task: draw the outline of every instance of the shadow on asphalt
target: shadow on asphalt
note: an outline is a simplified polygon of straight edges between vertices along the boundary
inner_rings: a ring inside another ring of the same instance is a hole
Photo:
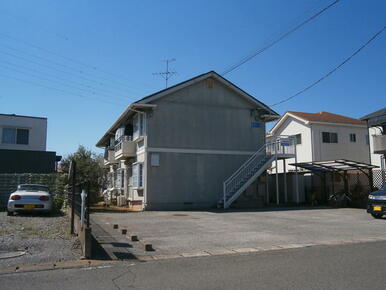
[[[92,259],[99,260],[132,260],[138,258],[128,250],[133,247],[130,243],[122,242],[118,241],[115,237],[111,235],[106,231],[99,225],[93,222],[91,224],[92,229],[91,233],[92,243]]]

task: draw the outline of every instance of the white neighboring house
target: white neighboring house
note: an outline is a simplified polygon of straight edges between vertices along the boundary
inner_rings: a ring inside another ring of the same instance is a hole
[[[381,168],[381,159],[383,154],[378,154],[374,153],[374,136],[378,136],[382,135],[382,131],[380,127],[371,127],[367,130],[369,130],[370,142],[371,161],[372,166],[373,165],[375,165]]]
[[[303,162],[322,161],[342,159],[352,160],[366,163],[370,163],[370,159],[369,134],[366,122],[356,119],[327,112],[310,113],[287,111],[267,134],[267,138],[275,138],[276,136],[285,135],[295,136],[297,141],[297,162]],[[283,172],[283,163],[278,163],[278,172]],[[295,162],[294,158],[285,160],[287,165]],[[294,170],[294,167],[289,165],[287,170]]]

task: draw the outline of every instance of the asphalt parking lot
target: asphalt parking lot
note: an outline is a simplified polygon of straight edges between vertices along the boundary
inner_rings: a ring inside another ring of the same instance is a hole
[[[207,211],[153,211],[130,213],[92,213],[92,222],[103,228],[105,233],[119,237],[119,232],[113,229],[113,224],[118,224],[120,229],[124,228],[153,245],[158,255],[186,254],[203,253],[226,253],[230,251],[246,252],[255,249],[287,245],[300,246],[339,244],[382,240],[386,240],[386,219],[377,220],[373,218],[362,209],[355,209],[344,208],[340,209],[311,209],[252,211],[229,211],[225,212]],[[132,252],[136,255],[146,255],[135,247],[130,246]]]

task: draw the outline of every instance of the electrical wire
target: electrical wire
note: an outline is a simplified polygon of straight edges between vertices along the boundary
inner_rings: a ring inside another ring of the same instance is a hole
[[[238,68],[244,64],[270,48],[282,40],[308,23],[339,2],[341,1],[339,0],[335,0],[335,1],[326,6],[322,9],[304,21],[288,31],[276,39],[271,42],[267,45],[259,49],[252,54],[242,59],[237,63],[233,65],[227,69],[221,75],[225,75],[233,71]]]
[[[348,62],[362,50],[378,37],[381,33],[385,31],[386,27],[385,25],[382,29],[381,29],[376,33],[366,42],[361,46],[352,54],[343,61],[333,69],[327,73],[319,79],[308,86],[289,97],[271,105],[269,106],[276,106],[283,103],[288,101],[296,97],[310,89],[315,86],[328,77]]]
[[[63,81],[52,80],[52,76],[51,78],[43,77],[40,76],[32,73],[27,72],[17,69],[11,67],[4,67],[7,69],[25,75],[30,76],[39,80],[47,81],[52,83],[56,83],[58,85],[66,87],[73,89],[82,91],[86,93],[89,93],[95,96],[96,95],[107,97],[109,99],[113,98],[112,96],[103,94],[98,92],[92,91],[82,88],[69,84],[62,82]]]
[[[20,68],[24,70],[27,70],[27,72],[31,72],[39,74],[63,81],[78,85],[78,86],[83,87],[89,90],[91,90],[91,93],[95,94],[95,91],[99,91],[107,93],[108,94],[102,94],[110,98],[115,98],[126,101],[127,101],[129,97],[130,96],[118,94],[121,96],[119,96],[115,93],[110,91],[103,88],[95,88],[95,87],[66,78],[55,76],[57,75],[52,75],[49,73],[44,72],[36,70],[31,68],[6,61],[1,61],[0,59],[0,64],[2,64],[13,69],[16,67],[16,68]]]
[[[94,65],[91,65],[86,63],[67,56],[58,53],[35,44],[26,41],[4,33],[0,33],[0,37],[5,38],[22,43],[27,46],[33,47],[34,48],[56,56],[64,59],[73,63],[87,67],[92,70],[96,72],[101,72],[107,75],[113,76],[114,78],[118,78],[125,82],[125,83],[110,78],[102,77],[101,78],[120,85],[126,87],[133,89],[138,89],[142,90],[141,88],[137,88],[133,87],[127,85],[126,82],[131,82],[121,76],[117,74],[105,71],[100,69]],[[144,85],[148,86],[151,84],[146,84]]]
[[[41,83],[38,83],[27,80],[21,79],[17,77],[7,75],[0,73],[0,76],[3,77],[21,82],[30,84],[41,87],[53,90],[59,91],[66,94],[67,95],[71,95],[83,98],[91,98],[88,96],[77,93],[74,93],[74,92],[51,86],[42,85]],[[102,102],[122,107],[122,104],[120,104],[113,102],[108,101],[104,99],[98,99],[100,98],[91,97],[93,98],[101,102]]]

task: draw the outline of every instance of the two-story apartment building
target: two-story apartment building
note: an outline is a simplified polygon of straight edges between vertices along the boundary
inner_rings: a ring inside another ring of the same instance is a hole
[[[55,152],[46,152],[47,130],[47,118],[40,117],[24,116],[12,114],[0,114],[0,173],[48,173],[55,172],[55,168],[56,162],[60,160],[60,156],[56,156]]]
[[[256,99],[215,72],[211,71],[148,96],[131,104],[107,131],[97,143],[97,147],[105,148],[105,163],[109,168],[110,183],[108,188],[125,199],[132,206],[138,206],[144,209],[178,209],[215,207],[223,195],[223,182],[230,176],[255,152],[265,144],[265,123],[278,118],[278,114]]]
[[[289,111],[284,114],[267,134],[268,138],[274,138],[280,135],[286,135],[295,136],[297,144],[297,162],[303,162],[322,161],[331,160],[344,159],[367,163],[370,163],[369,144],[369,135],[366,122],[353,118],[327,112],[310,113]],[[295,159],[286,159],[287,164],[295,163]],[[278,172],[283,172],[283,165],[280,163],[278,167]],[[294,168],[289,166],[290,170]]]

